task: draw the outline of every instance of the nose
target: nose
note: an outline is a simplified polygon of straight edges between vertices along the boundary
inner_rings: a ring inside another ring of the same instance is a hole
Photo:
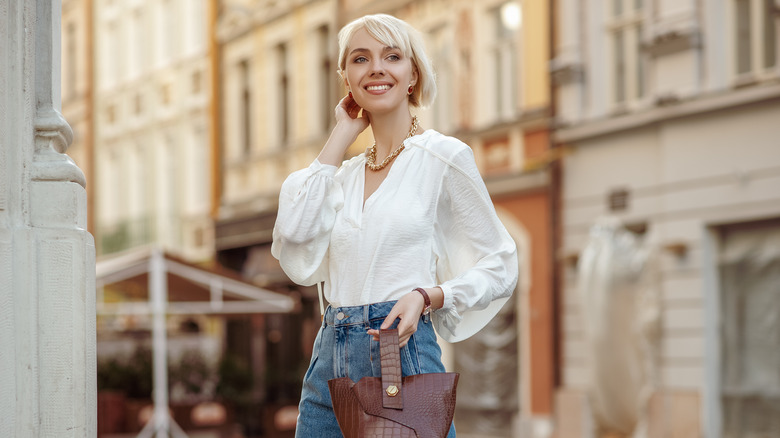
[[[384,65],[381,59],[376,59],[372,61],[371,62],[371,68],[370,73],[372,76],[377,75],[384,75]]]

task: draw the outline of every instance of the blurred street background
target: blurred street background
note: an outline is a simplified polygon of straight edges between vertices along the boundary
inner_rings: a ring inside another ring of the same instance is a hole
[[[446,367],[461,373],[455,422],[460,437],[587,438],[780,438],[780,0],[61,0],[61,111],[75,133],[67,152],[87,176],[88,226],[97,246],[97,356],[99,437],[136,437],[152,417],[154,400],[166,402],[181,437],[293,437],[301,382],[321,319],[316,289],[293,285],[269,252],[279,190],[287,175],[312,163],[334,126],[333,109],[345,92],[337,72],[337,32],[346,22],[368,13],[390,13],[422,31],[437,75],[439,94],[432,106],[418,111],[422,125],[462,139],[473,151],[498,213],[519,247],[521,279],[512,299],[487,328],[466,342],[442,345]],[[349,151],[358,155],[372,142],[366,131]]]

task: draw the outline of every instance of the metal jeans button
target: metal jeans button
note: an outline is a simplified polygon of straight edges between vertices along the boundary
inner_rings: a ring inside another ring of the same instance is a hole
[[[347,316],[342,312],[338,312],[338,315],[337,313],[336,317],[338,320],[342,320]]]

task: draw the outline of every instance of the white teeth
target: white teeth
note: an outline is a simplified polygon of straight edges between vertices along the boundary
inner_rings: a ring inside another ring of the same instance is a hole
[[[365,88],[369,91],[377,91],[390,89],[390,85],[379,85],[375,86],[369,86]]]

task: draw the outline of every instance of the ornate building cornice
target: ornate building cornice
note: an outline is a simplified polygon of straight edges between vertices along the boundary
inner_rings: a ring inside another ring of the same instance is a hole
[[[657,57],[672,54],[699,47],[701,43],[701,33],[695,18],[691,16],[668,20],[659,20],[653,24],[651,39],[643,44],[643,49],[653,56]]]
[[[217,38],[220,43],[226,43],[244,35],[253,29],[264,25],[286,16],[291,13],[296,9],[321,0],[267,0],[259,2],[253,7],[228,4],[221,10],[217,25]]]

